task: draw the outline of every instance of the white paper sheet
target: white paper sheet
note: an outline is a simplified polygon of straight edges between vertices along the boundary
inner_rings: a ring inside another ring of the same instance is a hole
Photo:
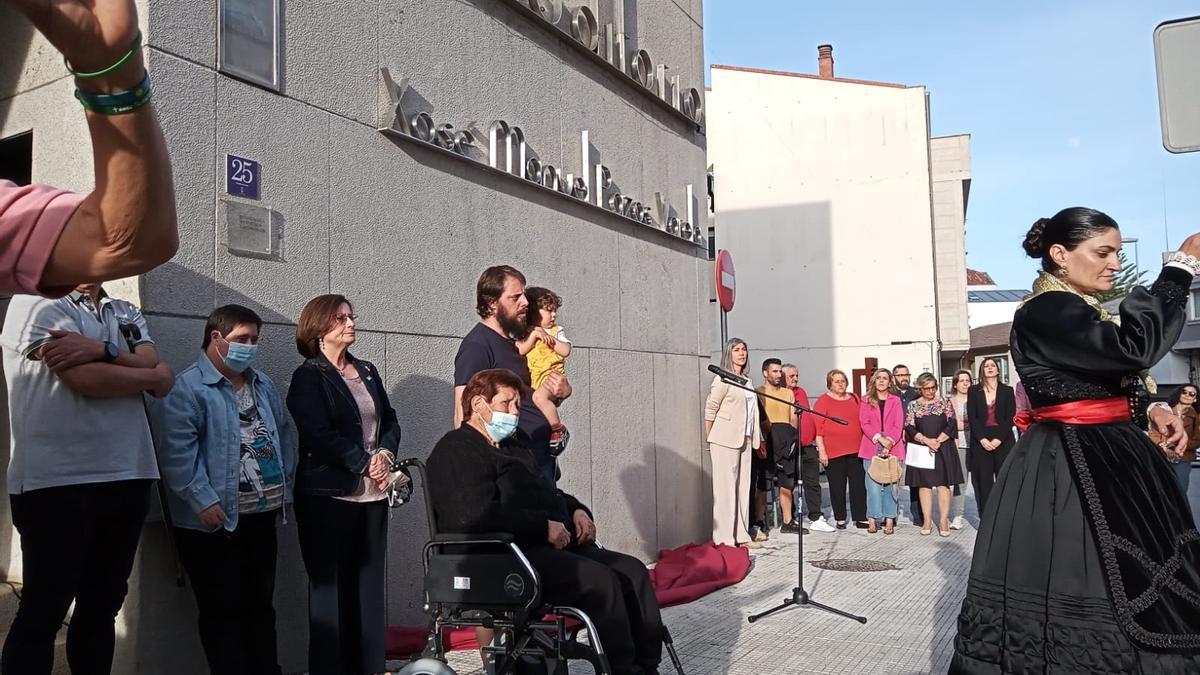
[[[907,443],[906,465],[910,467],[928,469],[933,469],[935,466],[935,456],[927,446],[917,443]]]

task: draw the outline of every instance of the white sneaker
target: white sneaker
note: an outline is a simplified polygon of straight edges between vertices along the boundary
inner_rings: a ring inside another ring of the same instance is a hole
[[[836,530],[833,526],[829,525],[823,517],[809,522],[807,526],[810,531],[821,532],[835,532]]]
[[[949,526],[951,530],[960,530],[964,529],[966,522],[963,516],[956,516],[951,522]]]

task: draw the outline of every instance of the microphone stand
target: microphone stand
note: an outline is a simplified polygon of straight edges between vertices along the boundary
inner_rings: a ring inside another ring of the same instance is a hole
[[[803,542],[804,538],[801,534],[799,538],[799,546],[797,564],[797,586],[793,588],[791,597],[785,598],[780,604],[748,617],[748,622],[753,624],[758,620],[793,606],[809,606],[865,624],[868,622],[866,618],[812,600],[803,586],[804,559],[803,554],[804,549]],[[731,386],[753,393],[760,398],[773,400],[791,406],[797,415],[807,413],[821,417],[842,425],[849,424],[846,420],[834,417],[777,397],[765,394],[722,375],[718,374],[721,380]],[[797,447],[797,470],[799,471],[801,459]]]

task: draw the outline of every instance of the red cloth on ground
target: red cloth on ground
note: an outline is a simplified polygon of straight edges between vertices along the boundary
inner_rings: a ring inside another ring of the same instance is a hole
[[[710,541],[703,544],[690,544],[674,549],[661,551],[658,564],[649,573],[660,607],[669,607],[688,603],[724,587],[738,583],[747,576],[750,568],[748,549],[716,544]],[[388,659],[406,659],[424,650],[429,633],[427,627],[390,626],[386,630],[386,653]],[[478,649],[474,628],[444,630],[442,639],[447,651]]]
[[[658,564],[649,572],[659,606],[664,608],[688,603],[719,589],[739,582],[747,576],[750,567],[748,549],[706,542],[702,544],[690,544],[674,549],[661,551]]]

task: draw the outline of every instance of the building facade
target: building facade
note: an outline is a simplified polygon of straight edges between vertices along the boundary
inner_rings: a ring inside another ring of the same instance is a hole
[[[728,334],[748,340],[754,365],[768,355],[798,364],[803,385],[811,392],[825,390],[824,373],[835,367],[850,373],[874,358],[882,368],[903,362],[915,373],[940,372],[945,349],[959,355],[968,348],[965,299],[964,226],[970,176],[969,139],[965,136],[930,139],[928,96],[924,88],[833,77],[832,48],[819,50],[819,75],[758,70],[720,65],[712,65],[709,104],[709,158],[715,177],[715,245],[730,252],[736,265],[737,303],[728,316]],[[765,141],[746,145],[747,130],[755,130]]]
[[[260,365],[284,390],[299,361],[292,335],[304,302],[329,291],[349,296],[359,317],[356,355],[377,363],[404,429],[400,455],[424,457],[452,422],[453,359],[460,339],[474,324],[474,283],[484,267],[508,262],[566,299],[559,317],[576,343],[566,367],[575,392],[562,411],[573,436],[562,464],[562,486],[593,507],[603,544],[651,559],[657,550],[709,538],[711,507],[702,446],[702,391],[712,334],[707,247],[702,227],[706,180],[702,2],[636,3],[611,0],[529,3],[512,0],[384,0],[369,2],[221,0],[139,2],[156,107],[172,158],[182,246],[174,260],[142,277],[109,285],[110,291],[142,305],[164,358],[179,370],[198,357],[205,317],[214,306],[240,302],[265,319]],[[93,186],[86,124],[60,58],[23,20],[0,7],[0,148],[34,180],[85,192]],[[177,588],[161,522],[148,522],[119,628],[116,672],[189,673],[203,670],[190,589]],[[389,528],[388,619],[396,625],[423,625],[420,550],[428,534],[420,500],[394,512]],[[281,533],[277,605],[284,672],[305,670],[306,583],[292,524]],[[19,549],[3,501],[0,573],[20,581]]]
[[[966,278],[966,219],[971,183],[970,138],[968,134],[930,138],[931,178],[931,195],[933,214],[935,269],[936,273],[938,333],[941,345],[941,373],[954,370],[955,364],[970,347]]]

